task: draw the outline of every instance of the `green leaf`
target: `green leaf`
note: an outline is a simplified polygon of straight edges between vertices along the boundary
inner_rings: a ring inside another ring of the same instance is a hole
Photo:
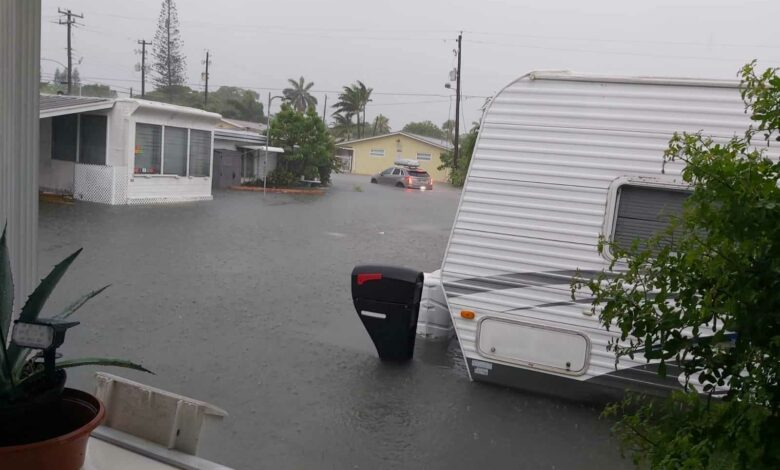
[[[153,372],[145,368],[142,365],[126,360],[114,358],[90,357],[82,358],[58,361],[56,364],[56,369],[62,369],[92,365],[118,367],[136,370],[148,373],[155,375]],[[24,381],[32,380],[39,375],[45,373],[42,368],[33,373],[26,377],[25,377]]]
[[[86,294],[74,302],[69,306],[52,318],[56,319],[63,319],[67,318],[84,305],[88,301],[110,287],[110,284],[96,290],[90,292]]]
[[[4,347],[9,329],[12,316],[12,312],[14,296],[13,288],[14,290],[10,259],[7,244],[7,226],[6,224],[0,237],[0,339]]]
[[[56,367],[61,369],[75,367],[90,365],[94,365],[118,367],[132,369],[152,374],[155,374],[141,365],[124,359],[97,357],[89,357],[87,358],[82,358],[66,360],[63,360],[56,363]]]
[[[13,386],[10,380],[11,376],[11,368],[7,353],[7,339],[13,312],[14,288],[9,254],[7,244],[7,224],[6,224],[0,237],[0,391],[5,390]]]
[[[75,259],[83,249],[79,249],[55,266],[49,274],[41,281],[27,300],[20,313],[19,320],[26,321],[32,321],[36,320],[46,302],[60,280]],[[12,344],[8,348],[8,358],[11,364],[12,376],[17,379],[21,378],[21,374],[25,363],[29,354],[29,349],[20,347]]]

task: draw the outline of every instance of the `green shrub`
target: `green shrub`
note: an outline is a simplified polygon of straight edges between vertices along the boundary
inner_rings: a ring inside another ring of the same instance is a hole
[[[295,185],[298,180],[294,174],[290,171],[285,170],[280,168],[277,168],[268,174],[268,178],[267,185],[270,187],[290,187]]]

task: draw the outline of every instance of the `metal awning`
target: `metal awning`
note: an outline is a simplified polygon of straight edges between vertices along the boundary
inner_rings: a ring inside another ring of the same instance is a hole
[[[264,151],[267,147],[263,145],[248,145],[246,146],[239,146],[239,148],[249,150],[260,150]],[[284,153],[284,149],[279,147],[267,146],[268,152],[279,153]]]

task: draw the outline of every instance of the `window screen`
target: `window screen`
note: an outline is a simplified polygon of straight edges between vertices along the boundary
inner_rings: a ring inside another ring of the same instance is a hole
[[[75,162],[77,159],[78,115],[72,114],[70,115],[65,115],[52,118],[52,159]]]
[[[106,132],[107,120],[106,116],[94,115],[81,115],[80,130],[79,163],[98,165],[105,165],[106,161]]]
[[[620,247],[629,248],[635,239],[640,239],[640,247],[644,247],[645,241],[666,229],[672,218],[681,216],[684,202],[690,193],[684,190],[675,190],[641,186],[624,185],[619,189],[617,211],[613,240]]]
[[[163,173],[169,175],[187,176],[187,129],[175,127],[166,126],[164,134]]]
[[[162,131],[162,127],[158,125],[140,124],[136,124],[135,152],[134,174],[159,174],[161,169]]]
[[[190,153],[189,176],[202,177],[208,177],[210,174],[211,150],[211,139],[212,135],[210,131],[196,130],[190,130]]]

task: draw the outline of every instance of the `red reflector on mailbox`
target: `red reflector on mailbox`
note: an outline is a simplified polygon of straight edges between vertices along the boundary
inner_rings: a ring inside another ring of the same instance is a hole
[[[357,276],[357,284],[362,285],[369,281],[382,280],[382,273],[358,273]]]

